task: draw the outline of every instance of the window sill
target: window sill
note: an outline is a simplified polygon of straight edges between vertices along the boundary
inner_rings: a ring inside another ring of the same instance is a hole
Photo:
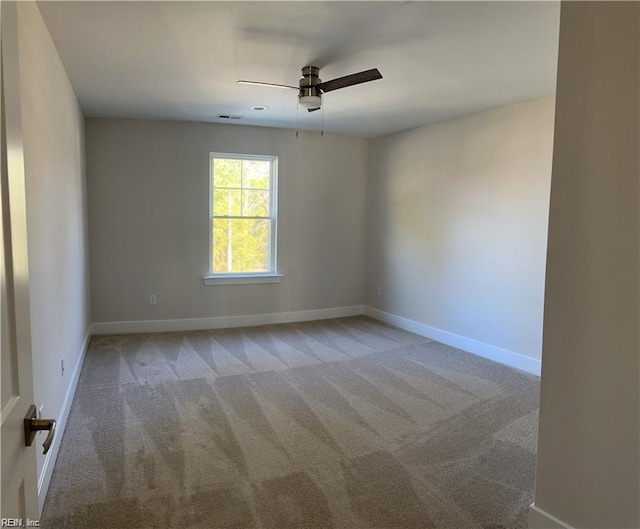
[[[203,281],[206,286],[221,285],[257,284],[272,283],[280,283],[283,276],[282,274],[248,274],[246,275],[226,275],[204,276]]]

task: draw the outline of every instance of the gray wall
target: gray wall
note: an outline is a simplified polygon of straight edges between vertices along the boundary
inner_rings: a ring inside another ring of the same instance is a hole
[[[363,294],[366,166],[367,146],[365,140],[315,133],[302,133],[297,139],[294,131],[218,124],[111,119],[87,119],[86,128],[93,322],[181,319],[261,314],[362,305]],[[208,188],[209,154],[213,152],[275,155],[279,157],[279,194],[278,269],[284,276],[280,284],[204,286],[201,277],[207,274],[209,265]],[[149,294],[157,294],[157,307],[148,306]]]
[[[541,353],[544,274],[553,131],[554,99],[550,97],[493,110],[375,140],[370,145],[369,170],[366,304],[431,327],[537,359]],[[379,285],[383,295],[375,295]]]
[[[555,135],[550,208],[540,418],[535,506],[577,528],[640,528],[639,395],[640,355],[639,326],[639,244],[640,240],[639,131],[640,4],[636,2],[562,2]],[[550,527],[543,523],[531,527]]]
[[[90,322],[83,119],[74,93],[36,4],[32,2],[18,2],[18,8],[21,99],[25,164],[32,345],[35,400],[38,406],[44,404],[44,417],[59,419],[71,382],[72,374],[81,357]],[[38,471],[43,469],[44,457],[38,449]],[[61,375],[60,361],[63,356],[67,367],[65,377]]]

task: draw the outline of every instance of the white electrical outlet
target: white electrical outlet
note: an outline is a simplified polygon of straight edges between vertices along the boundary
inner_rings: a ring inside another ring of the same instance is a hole
[[[381,286],[377,286],[376,290],[376,294],[377,296],[381,296],[382,290]]]
[[[155,306],[157,303],[156,295],[150,295],[149,298],[149,305],[151,306]]]
[[[64,358],[62,357],[60,361],[61,369],[61,376],[64,377],[65,368],[64,363]]]

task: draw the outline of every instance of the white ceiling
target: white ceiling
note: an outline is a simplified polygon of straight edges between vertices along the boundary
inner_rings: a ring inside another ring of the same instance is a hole
[[[555,89],[560,2],[419,2],[305,2],[227,2],[45,1],[38,4],[86,116],[148,118],[221,122],[217,114],[243,114],[240,124],[295,128],[297,118],[301,129],[320,129],[322,119],[325,131],[370,138],[514,102],[553,94]],[[377,67],[384,79],[324,94],[323,113],[298,112],[296,91],[235,84],[241,78],[297,86],[302,65],[320,66],[322,81]],[[268,105],[268,110],[260,112],[251,110],[251,105]]]

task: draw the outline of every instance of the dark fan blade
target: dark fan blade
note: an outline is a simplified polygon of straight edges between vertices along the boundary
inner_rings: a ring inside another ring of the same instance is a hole
[[[370,70],[364,71],[335,79],[318,84],[317,87],[321,89],[324,93],[334,90],[371,81],[383,78],[378,69],[372,69]]]
[[[317,108],[308,109],[308,112],[313,112],[319,110],[320,110],[321,107],[317,107]]]

